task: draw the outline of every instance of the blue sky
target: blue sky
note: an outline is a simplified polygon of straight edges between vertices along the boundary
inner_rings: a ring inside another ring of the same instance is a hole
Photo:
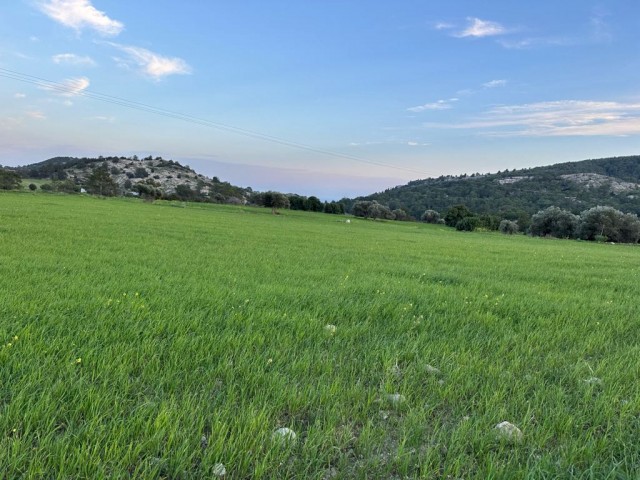
[[[154,0],[12,0],[0,6],[0,164],[27,164],[54,156],[157,155],[187,163],[200,172],[259,190],[271,189],[334,198],[370,193],[420,178],[450,174],[487,172],[609,156],[640,154],[640,3],[636,0],[577,0],[522,2],[491,0],[373,2],[361,0],[184,1]]]

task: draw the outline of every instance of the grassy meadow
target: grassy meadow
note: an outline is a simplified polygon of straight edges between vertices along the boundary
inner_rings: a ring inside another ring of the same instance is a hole
[[[640,249],[636,247],[454,231],[442,226],[352,219],[348,225],[341,216],[288,211],[273,216],[269,209],[24,193],[1,193],[0,198],[0,479],[184,479],[221,478],[223,463],[227,479],[510,479],[533,478],[620,479],[640,477]],[[523,435],[519,442],[501,439],[494,427],[503,420],[518,425]],[[292,429],[298,437],[288,443],[272,436],[281,426]]]

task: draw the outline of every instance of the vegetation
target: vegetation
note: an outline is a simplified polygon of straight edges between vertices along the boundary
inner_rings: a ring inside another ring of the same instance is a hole
[[[21,185],[21,178],[19,174],[15,171],[3,168],[0,165],[0,190],[12,190],[19,189]]]
[[[488,214],[517,221],[522,229],[527,229],[529,216],[553,205],[576,214],[597,205],[607,205],[625,212],[640,214],[640,155],[565,163],[544,167],[499,172],[494,174],[475,173],[471,175],[449,176],[412,181],[406,185],[388,189],[382,192],[359,198],[340,200],[347,206],[347,211],[351,211],[355,202],[374,200],[392,209],[401,208],[416,219],[427,209],[435,210],[442,215],[453,205],[462,204],[477,215]]]
[[[333,216],[291,211],[276,218],[263,209],[205,204],[145,203],[130,199],[35,195],[7,192],[0,194],[0,292],[0,386],[0,470],[3,478],[214,478],[221,462],[231,479],[414,478],[636,478],[640,459],[638,444],[640,402],[637,294],[640,249],[634,247],[586,242],[551,242],[523,235],[465,234],[421,223],[363,221],[337,222]],[[501,439],[494,427],[505,420],[522,431],[522,440]],[[281,442],[273,433],[284,426],[298,434],[294,442]]]

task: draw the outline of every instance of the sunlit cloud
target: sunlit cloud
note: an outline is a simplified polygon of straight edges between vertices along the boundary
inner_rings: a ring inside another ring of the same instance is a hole
[[[182,59],[175,57],[166,57],[140,47],[122,45],[114,43],[109,44],[127,54],[128,58],[124,59],[116,59],[121,65],[129,67],[133,64],[140,69],[140,71],[146,75],[158,80],[166,76],[178,74],[190,74],[192,71],[191,67]]]
[[[484,136],[509,137],[516,136],[543,137],[582,136],[621,136],[640,135],[640,103],[603,102],[595,101],[564,100],[560,101],[540,102],[530,104],[494,107],[475,119],[455,124],[429,123],[424,126],[439,128],[474,129]]]
[[[119,21],[111,19],[103,12],[98,10],[91,4],[90,0],[50,0],[39,3],[40,10],[52,19],[65,26],[79,31],[86,28],[92,29],[102,35],[109,36],[116,36],[124,29],[124,25]]]
[[[459,100],[456,98],[452,98],[447,100],[439,100],[435,102],[407,108],[407,110],[413,112],[417,113],[430,110],[446,110],[452,108],[452,103]]]
[[[94,60],[88,56],[80,56],[75,54],[69,53],[65,53],[63,54],[59,54],[52,56],[52,61],[57,64],[66,64],[76,66],[95,66],[96,64]]]
[[[90,83],[89,79],[85,77],[66,79],[58,84],[53,84],[46,86],[40,87],[41,89],[53,92],[64,97],[72,97],[80,95],[89,87]]]
[[[507,33],[507,29],[499,23],[491,21],[482,20],[478,18],[469,17],[467,27],[463,30],[455,35],[455,36],[463,38],[464,37],[475,37],[479,38],[484,37],[502,35]]]
[[[503,79],[497,79],[484,83],[482,86],[485,88],[495,88],[502,87],[506,86],[507,82],[507,80]]]

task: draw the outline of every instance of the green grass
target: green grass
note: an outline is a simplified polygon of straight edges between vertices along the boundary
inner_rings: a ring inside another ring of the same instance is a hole
[[[230,479],[419,478],[556,478],[609,479],[636,478],[640,469],[640,357],[638,297],[640,276],[640,250],[636,247],[456,232],[440,226],[355,220],[347,225],[340,216],[292,212],[274,216],[266,209],[18,193],[0,193],[0,479],[213,478],[215,464],[222,462]],[[508,443],[496,437],[493,427],[504,419],[517,425],[525,436],[521,443]],[[271,432],[280,427],[291,427],[299,436],[293,445],[273,441]],[[386,395],[402,393],[406,401],[393,406]],[[323,328],[326,324],[337,325],[333,336]],[[436,366],[442,374],[429,373],[427,365]]]

